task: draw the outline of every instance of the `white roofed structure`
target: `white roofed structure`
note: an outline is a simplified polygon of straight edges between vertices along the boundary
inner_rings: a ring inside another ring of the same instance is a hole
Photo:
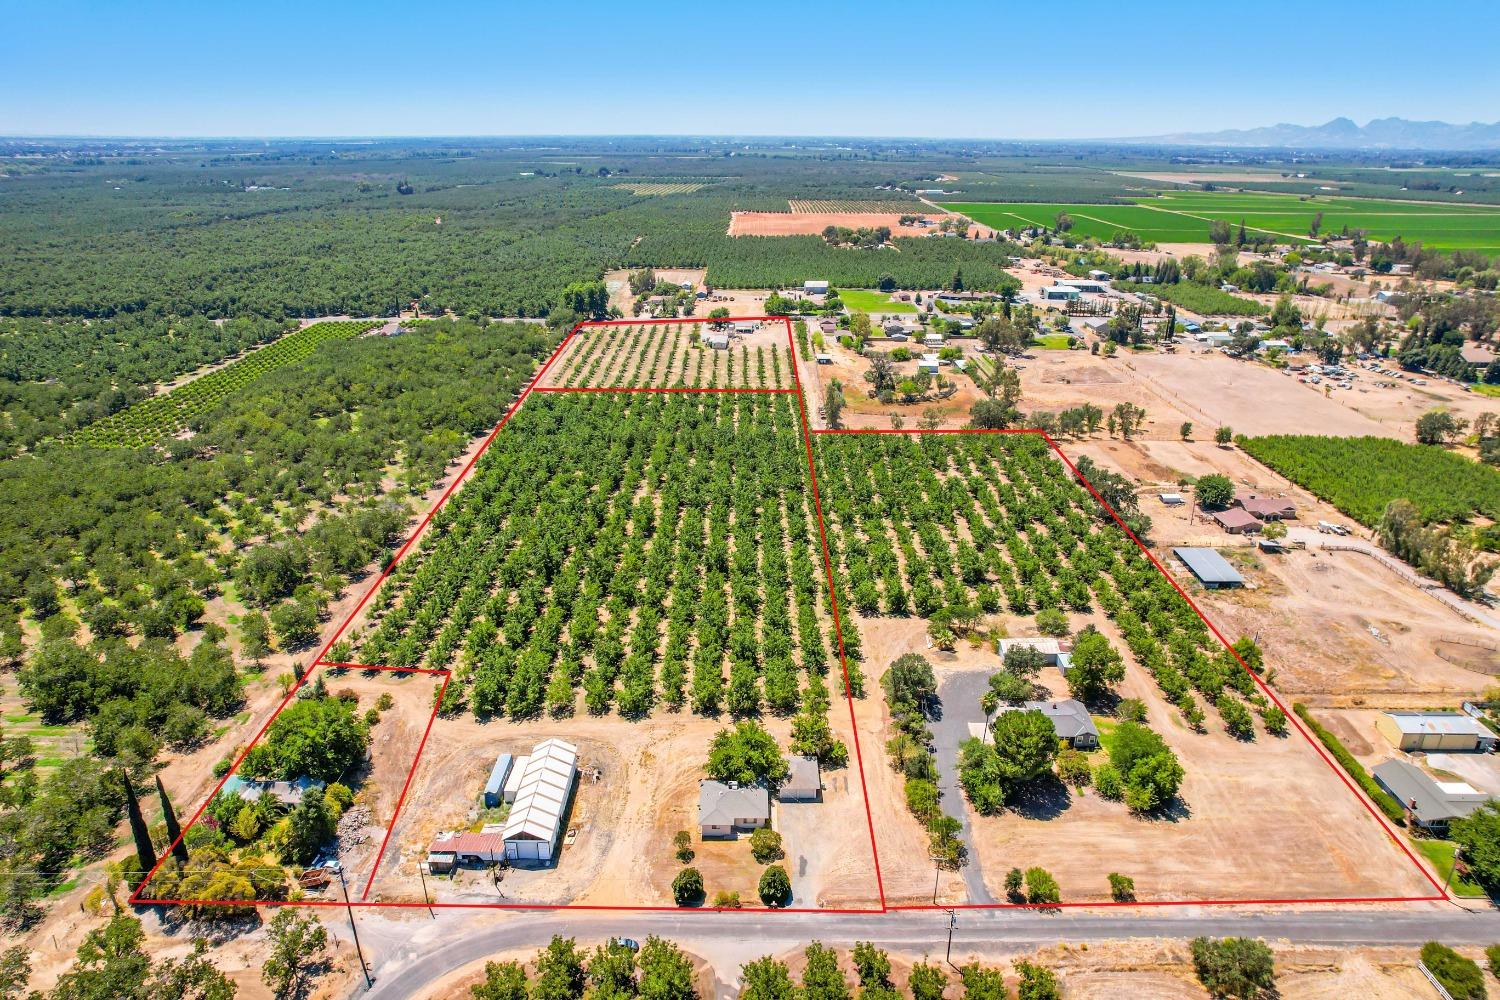
[[[577,747],[554,737],[538,744],[521,769],[519,788],[503,829],[505,856],[508,860],[552,860],[561,830],[564,812],[577,774]]]

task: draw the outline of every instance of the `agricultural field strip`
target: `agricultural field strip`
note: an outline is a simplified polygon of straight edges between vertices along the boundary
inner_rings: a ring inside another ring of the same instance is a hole
[[[1154,677],[1169,702],[1190,689],[1208,697],[1204,685],[1244,694],[1257,689],[1285,712],[1276,694],[1233,653],[1228,643],[1160,562],[1133,536],[1091,484],[1077,485],[1062,467],[1076,471],[1053,441],[1046,440],[1062,462],[1052,462],[1042,447],[999,458],[994,447],[953,445],[967,434],[938,432],[920,441],[932,469],[912,468],[919,451],[905,434],[857,431],[815,431],[832,500],[826,523],[840,587],[862,613],[921,612],[980,600],[979,587],[1001,590],[1012,611],[1025,614],[1038,607],[1080,607],[1092,595],[1113,618],[1138,664]],[[1316,740],[1288,713],[1289,720],[1418,870],[1438,888],[1410,849],[1363,797]],[[837,456],[826,444],[861,437],[881,443],[898,438],[898,448],[872,446],[853,456]],[[1119,529],[1082,534],[1090,509],[1105,511]],[[1069,556],[1056,590],[1043,569],[1057,553]],[[1004,538],[1009,561],[972,540]],[[1224,652],[1211,660],[1204,653],[1210,632]],[[879,513],[899,508],[916,529]],[[1233,673],[1214,668],[1226,656],[1234,658]],[[1418,901],[1437,897],[1391,897],[1386,901]],[[929,906],[897,906],[890,909],[925,909]],[[1268,899],[1240,902],[1294,902]],[[948,447],[928,447],[936,439]],[[979,439],[1003,437],[979,433]]]
[[[1322,213],[1322,232],[1336,232],[1344,226],[1368,231],[1373,237],[1386,240],[1396,235],[1437,246],[1469,247],[1500,246],[1500,211],[1476,206],[1446,206],[1436,203],[1411,203],[1345,198],[1302,200],[1292,195],[1247,195],[1200,192],[1174,192],[1154,198],[1139,198],[1129,204],[945,202],[943,208],[964,214],[985,225],[1006,229],[1011,218],[1033,225],[1051,226],[1058,211],[1075,217],[1075,233],[1107,239],[1116,229],[1128,229],[1156,242],[1205,242],[1207,230],[1194,225],[1178,227],[1141,215],[1146,211],[1191,222],[1225,221],[1236,225],[1243,219],[1247,229],[1302,241],[1314,216]],[[1404,219],[1412,223],[1410,227],[1398,224]]]

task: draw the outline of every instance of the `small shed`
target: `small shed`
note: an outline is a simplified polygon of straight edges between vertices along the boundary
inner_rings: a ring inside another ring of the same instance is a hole
[[[704,344],[711,349],[724,350],[729,347],[729,333],[722,331],[711,331],[703,336],[703,340]]]
[[[831,365],[833,361],[832,355],[825,353],[820,353],[815,356],[816,364],[825,365]]]
[[[1162,504],[1166,506],[1182,506],[1186,501],[1182,494],[1173,492],[1159,494],[1159,498]]]
[[[1213,589],[1244,586],[1244,579],[1218,552],[1210,548],[1178,547],[1173,549],[1173,553],[1183,564],[1206,588]]]
[[[734,333],[742,335],[747,335],[756,332],[761,325],[755,321],[739,321],[734,324]]]
[[[483,792],[483,803],[486,808],[495,808],[504,802],[504,788],[511,771],[513,760],[512,754],[502,752],[497,759],[491,771]]]
[[[780,801],[816,801],[820,799],[822,787],[818,760],[812,756],[794,755],[788,757],[789,777],[782,785],[779,791]]]

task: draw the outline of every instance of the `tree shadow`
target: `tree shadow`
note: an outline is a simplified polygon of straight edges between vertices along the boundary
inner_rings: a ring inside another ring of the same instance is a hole
[[[1071,806],[1072,793],[1068,786],[1053,774],[1049,774],[1027,784],[1023,787],[1010,807],[1016,814],[1028,819],[1045,820],[1056,818]]]

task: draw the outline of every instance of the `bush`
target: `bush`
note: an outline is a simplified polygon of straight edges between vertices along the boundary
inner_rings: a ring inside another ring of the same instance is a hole
[[[1112,899],[1118,902],[1129,902],[1135,900],[1135,890],[1133,878],[1112,872],[1107,876],[1111,889]]]
[[[1047,968],[1022,960],[1017,960],[1014,967],[1020,979],[1017,990],[1018,1000],[1060,1000],[1062,993],[1060,985],[1055,974]]]
[[[675,849],[675,856],[681,863],[685,864],[691,861],[695,855],[692,845],[692,837],[689,831],[681,830],[674,834],[673,842]]]
[[[1449,947],[1437,942],[1428,942],[1421,948],[1421,961],[1431,973],[1455,1000],[1485,1000],[1487,994],[1481,969],[1477,963],[1461,955]]]
[[[713,899],[712,906],[718,909],[740,909],[742,906],[740,895],[737,891],[721,891],[716,893]]]
[[[758,893],[763,903],[769,906],[781,906],[790,900],[792,889],[789,875],[782,865],[771,865],[764,872],[759,882]]]
[[[704,895],[704,884],[701,874],[696,868],[688,867],[679,872],[672,881],[672,887],[673,897],[678,906],[685,906],[690,905],[702,899]]]
[[[1046,608],[1037,612],[1035,618],[1038,629],[1043,635],[1060,637],[1069,634],[1069,627],[1067,617],[1059,608]]]
[[[1020,897],[1024,878],[1022,871],[1017,867],[1013,867],[1007,874],[1005,880],[1005,888],[1008,896],[1014,899]]]
[[[1093,770],[1093,784],[1101,796],[1112,801],[1118,801],[1124,797],[1124,782],[1118,770],[1109,764],[1101,764]]]
[[[1092,775],[1087,755],[1076,749],[1067,746],[1059,752],[1056,768],[1059,779],[1073,788],[1080,789],[1089,785]]]
[[[1228,938],[1215,940],[1200,936],[1191,942],[1191,950],[1196,974],[1207,991],[1215,997],[1228,997],[1250,1000],[1274,992],[1274,960],[1271,950],[1262,941],[1245,938]]]
[[[1054,877],[1045,869],[1038,867],[1031,867],[1025,872],[1026,898],[1028,903],[1037,904],[1055,903],[1060,901],[1060,889]]]
[[[769,828],[764,827],[754,830],[750,837],[750,844],[753,857],[758,863],[765,864],[783,858],[784,854],[781,834]]]

